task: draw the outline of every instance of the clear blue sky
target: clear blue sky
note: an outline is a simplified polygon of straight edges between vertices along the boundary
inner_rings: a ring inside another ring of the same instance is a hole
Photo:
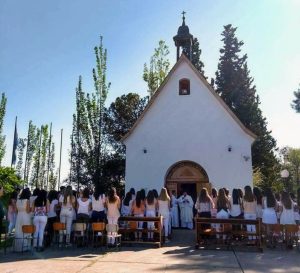
[[[93,49],[98,44],[100,35],[104,35],[104,44],[108,51],[108,78],[112,85],[108,99],[108,103],[120,95],[131,91],[146,95],[146,86],[142,79],[143,64],[148,61],[160,39],[165,40],[171,50],[170,59],[173,66],[175,59],[175,49],[172,38],[181,22],[181,11],[186,10],[186,22],[190,28],[190,32],[200,40],[206,75],[212,78],[216,70],[221,46],[220,35],[225,24],[231,23],[238,28],[237,34],[239,39],[244,41],[244,53],[248,54],[248,63],[262,102],[261,107],[269,123],[269,127],[280,146],[289,145],[295,147],[300,147],[300,117],[289,107],[293,97],[292,92],[297,89],[300,82],[300,0],[251,0],[245,1],[227,0],[177,1],[173,0],[163,1],[156,0],[142,1],[138,0],[110,1],[90,0],[86,1],[72,0],[58,1],[22,0],[0,0],[0,92],[5,92],[8,98],[4,132],[7,137],[7,149],[5,164],[10,165],[14,122],[15,115],[19,118],[18,127],[20,137],[26,137],[28,121],[32,120],[37,125],[53,122],[53,129],[58,155],[60,129],[64,128],[63,157],[63,175],[68,173],[68,153],[76,86],[79,74],[83,76],[83,83],[87,92],[92,90],[91,71],[95,63]]]

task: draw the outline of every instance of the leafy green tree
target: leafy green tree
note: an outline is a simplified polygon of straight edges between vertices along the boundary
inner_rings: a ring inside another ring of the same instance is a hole
[[[215,82],[216,91],[230,108],[247,128],[258,136],[252,147],[252,162],[254,170],[258,167],[264,179],[263,187],[271,186],[278,179],[279,167],[278,161],[275,155],[276,147],[276,142],[267,128],[267,122],[260,108],[260,99],[256,92],[256,88],[247,65],[247,54],[240,56],[241,48],[244,43],[238,40],[235,35],[236,29],[229,24],[225,26],[222,35],[223,47],[220,51],[221,55],[219,61]]]
[[[49,190],[54,190],[56,189],[58,176],[57,175],[55,172],[55,145],[52,141],[51,145],[51,149],[48,160],[49,160]]]
[[[167,75],[169,71],[169,69],[170,63],[168,59],[169,49],[165,42],[166,41],[160,40],[159,43],[158,47],[154,49],[154,54],[150,59],[150,61],[149,68],[146,63],[144,64],[143,79],[147,84],[148,88],[149,96],[152,97],[152,96],[164,80]]]
[[[49,134],[48,125],[45,125],[40,128],[42,128],[42,132],[41,151],[40,165],[39,172],[40,172],[39,177],[39,183],[41,188],[45,188],[47,180],[46,182],[46,180],[47,166],[48,156]]]
[[[105,121],[106,130],[108,134],[108,142],[114,149],[117,152],[122,156],[125,156],[125,149],[124,145],[120,142],[122,138],[127,134],[143,111],[145,109],[148,99],[147,97],[141,98],[138,94],[134,93],[128,93],[117,98],[110,106],[105,113],[104,119]]]
[[[193,38],[192,47],[192,56],[191,61],[193,64],[201,74],[205,77],[204,68],[204,64],[201,60],[201,56],[202,50],[200,48],[199,42],[197,38]]]
[[[292,189],[297,189],[295,188],[300,187],[300,149],[289,147],[285,147],[280,150],[281,157],[282,156],[283,157],[282,168],[283,169],[287,169],[289,172],[289,179],[292,185],[291,186]]]
[[[104,114],[104,106],[110,86],[106,79],[107,63],[107,50],[104,49],[101,36],[99,47],[94,48],[96,59],[96,66],[93,70],[94,91],[90,93],[85,93],[82,88],[82,79],[79,77],[78,87],[76,89],[76,112],[73,116],[73,121],[71,156],[71,166],[72,170],[71,181],[76,180],[78,184],[86,184],[91,182],[95,185],[101,182],[102,176],[102,168],[107,152],[105,142],[106,144],[106,137],[104,131],[104,124],[103,120]]]
[[[300,86],[297,91],[294,92],[295,99],[293,101],[291,105],[292,108],[298,113],[300,113]]]
[[[17,155],[18,159],[16,167],[16,174],[21,178],[23,175],[23,164],[24,154],[24,150],[26,146],[27,139],[19,138],[18,141],[17,151]]]
[[[23,183],[23,181],[16,175],[15,170],[14,168],[8,167],[0,167],[0,185],[3,186],[4,190],[5,193],[8,194],[14,191],[15,188],[22,185]]]
[[[7,97],[6,99],[5,93],[2,93],[1,97],[0,106],[0,166],[1,166],[3,158],[4,158],[5,154],[6,147],[5,142],[5,137],[3,134],[4,119],[6,111]]]
[[[27,184],[28,183],[30,176],[33,158],[35,151],[36,146],[39,139],[36,134],[37,133],[37,129],[35,125],[34,126],[31,120],[29,123],[28,131],[27,142],[27,143],[24,168],[24,180]]]
[[[32,161],[32,168],[30,174],[31,178],[30,179],[30,185],[32,186],[39,187],[41,186],[39,182],[40,168],[41,146],[41,142],[40,144],[41,139],[42,129],[38,128],[36,128],[34,143],[34,147]]]

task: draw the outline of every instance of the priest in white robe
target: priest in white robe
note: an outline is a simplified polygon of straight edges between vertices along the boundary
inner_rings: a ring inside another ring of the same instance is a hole
[[[193,211],[194,203],[190,195],[187,194],[187,192],[184,192],[182,196],[178,199],[180,210],[181,227],[191,229],[193,229]]]
[[[178,201],[176,195],[175,197],[176,192],[174,191],[172,191],[171,198],[171,225],[172,227],[177,228],[179,227],[179,223],[178,208]]]

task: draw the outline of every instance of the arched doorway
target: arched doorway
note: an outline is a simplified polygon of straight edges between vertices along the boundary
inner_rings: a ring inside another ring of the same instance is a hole
[[[181,161],[172,165],[168,170],[166,174],[165,181],[165,185],[170,192],[175,191],[178,198],[182,191],[187,191],[192,197],[195,202],[198,194],[203,187],[206,187],[210,192],[211,185],[207,174],[205,170],[198,164],[192,161]]]

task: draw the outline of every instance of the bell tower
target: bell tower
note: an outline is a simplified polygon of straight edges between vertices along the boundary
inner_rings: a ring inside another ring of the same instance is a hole
[[[192,50],[193,34],[192,36],[189,32],[189,28],[185,23],[185,13],[187,13],[183,11],[182,14],[182,24],[178,29],[177,35],[173,37],[173,39],[177,48],[177,62],[179,58],[181,53],[180,54],[180,49],[181,47],[181,52],[184,53],[191,61],[192,54]]]

